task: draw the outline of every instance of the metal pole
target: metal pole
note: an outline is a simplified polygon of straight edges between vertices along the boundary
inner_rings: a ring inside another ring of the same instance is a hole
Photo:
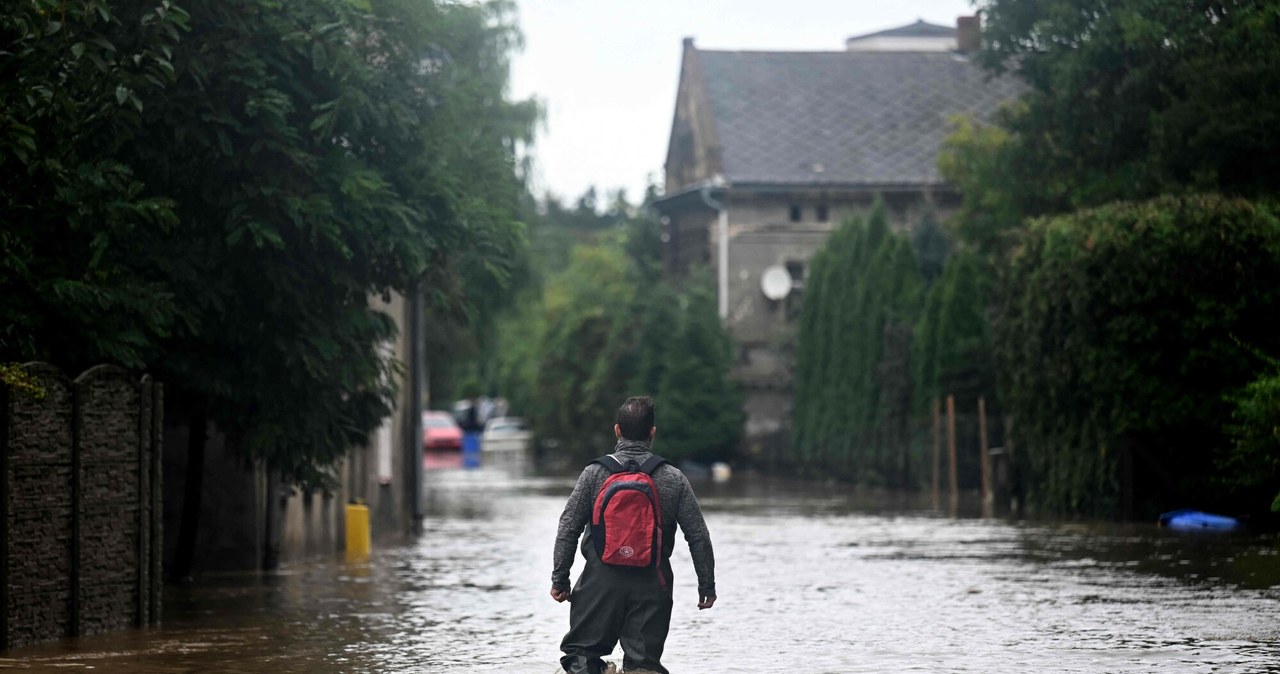
[[[728,280],[728,227],[727,208],[722,207],[719,212],[718,234],[719,260],[718,279],[719,283],[718,306],[719,316],[723,320],[728,318],[728,295],[729,291]]]
[[[405,451],[409,466],[410,483],[409,496],[411,503],[411,531],[413,535],[421,534],[424,515],[422,508],[423,487],[422,424],[422,412],[429,403],[425,398],[427,375],[426,355],[424,345],[425,323],[423,293],[421,281],[413,286],[410,304],[410,338],[409,351],[412,355],[409,379],[412,387],[410,394],[410,425],[412,429],[412,439],[406,444]]]
[[[946,414],[949,471],[950,513],[952,517],[958,516],[959,498],[957,458],[956,424],[955,413],[955,400],[954,395],[948,395],[946,399]]]

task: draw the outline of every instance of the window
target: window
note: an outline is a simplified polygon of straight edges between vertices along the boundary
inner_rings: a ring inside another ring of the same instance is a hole
[[[790,222],[800,222],[802,218],[802,208],[798,205],[790,205]]]
[[[818,222],[828,222],[829,218],[829,210],[827,205],[823,204],[816,207],[816,218]]]
[[[786,321],[793,323],[799,321],[802,315],[805,283],[806,263],[801,260],[787,260],[784,264],[786,269],[792,280],[792,287],[790,292],[784,300]]]
[[[785,261],[785,267],[792,281],[792,288],[802,288],[805,274],[805,262],[797,260]]]

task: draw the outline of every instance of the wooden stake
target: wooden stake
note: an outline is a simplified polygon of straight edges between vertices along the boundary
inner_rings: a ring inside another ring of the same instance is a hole
[[[1025,516],[1024,502],[1025,496],[1022,490],[1021,474],[1018,467],[1017,456],[1015,448],[1014,421],[1012,415],[1005,415],[1004,420],[1004,444],[1009,468],[1010,496],[1012,500],[1014,516],[1020,519]]]
[[[940,400],[935,396],[932,402],[932,467],[931,486],[932,506],[935,510],[940,508],[940,472],[941,450],[941,423]]]
[[[954,395],[948,395],[946,400],[949,473],[950,505],[950,513],[953,518],[958,514],[959,500],[957,465],[956,434],[955,427],[955,400]]]
[[[980,447],[982,517],[991,517],[992,513],[994,500],[992,490],[992,474],[984,396],[980,396],[978,400]]]

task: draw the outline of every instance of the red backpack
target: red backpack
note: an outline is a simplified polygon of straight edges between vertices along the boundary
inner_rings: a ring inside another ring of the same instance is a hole
[[[661,557],[662,536],[660,499],[651,473],[666,460],[656,455],[639,464],[632,460],[624,465],[609,454],[592,462],[601,464],[611,473],[602,486],[596,499],[592,514],[592,538],[600,560],[609,565],[635,568],[652,567],[656,568]]]

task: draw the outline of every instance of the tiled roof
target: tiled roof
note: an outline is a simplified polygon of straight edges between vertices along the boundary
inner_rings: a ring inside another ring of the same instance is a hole
[[[989,80],[986,73],[963,57],[953,53],[901,52],[743,52],[698,50],[700,61],[720,145],[724,177],[732,183],[859,185],[925,185],[942,183],[936,164],[937,155],[948,130],[947,119],[960,112],[987,119],[1000,103],[1020,94],[1024,86],[1009,78]]]
[[[919,19],[916,23],[900,27],[852,37],[851,40],[876,37],[955,37],[957,30],[954,25],[949,26],[929,23]]]

